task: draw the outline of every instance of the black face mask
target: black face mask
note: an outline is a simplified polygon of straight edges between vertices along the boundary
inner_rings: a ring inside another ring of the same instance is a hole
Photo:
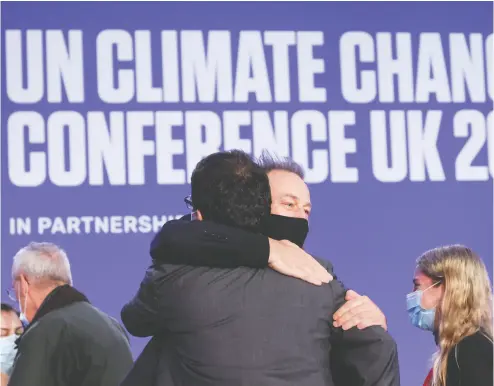
[[[306,219],[283,216],[271,214],[263,220],[262,229],[263,227],[263,234],[275,240],[288,240],[302,248],[309,230],[308,222]]]

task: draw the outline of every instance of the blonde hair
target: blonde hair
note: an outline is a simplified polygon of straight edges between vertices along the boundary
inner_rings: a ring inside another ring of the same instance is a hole
[[[492,287],[485,265],[479,257],[470,249],[461,245],[453,245],[436,248],[425,252],[417,261],[417,268],[427,276],[442,283],[444,287],[444,293],[442,301],[437,307],[435,324],[438,332],[437,340],[439,349],[434,358],[434,374],[432,382],[432,386],[446,386],[446,378],[448,362],[448,356],[452,349],[464,338],[480,331],[492,339],[493,330]]]

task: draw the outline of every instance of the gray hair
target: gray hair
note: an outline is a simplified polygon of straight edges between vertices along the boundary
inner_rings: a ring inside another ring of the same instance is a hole
[[[72,285],[72,277],[68,258],[64,250],[52,243],[44,242],[38,243],[32,242],[17,252],[13,259],[12,274],[12,279],[15,280],[21,273],[36,281],[44,281],[61,282]]]
[[[293,173],[297,175],[303,180],[305,175],[303,167],[302,166],[288,157],[280,157],[271,155],[268,151],[264,150],[263,151],[257,162],[261,168],[262,168],[268,173],[273,170],[280,170],[289,172]]]

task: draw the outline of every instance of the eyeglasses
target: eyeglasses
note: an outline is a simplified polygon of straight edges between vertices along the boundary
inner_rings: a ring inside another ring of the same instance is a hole
[[[6,291],[9,298],[14,301],[16,302],[17,300],[16,293],[14,288],[11,288]]]
[[[186,205],[189,210],[193,210],[194,209],[191,197],[191,195],[189,195],[184,198],[184,201]]]

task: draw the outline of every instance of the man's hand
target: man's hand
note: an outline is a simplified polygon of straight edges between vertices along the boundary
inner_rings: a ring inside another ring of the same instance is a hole
[[[347,300],[345,304],[337,310],[333,317],[335,321],[333,324],[336,327],[342,327],[344,331],[356,326],[359,329],[363,329],[372,326],[380,326],[387,330],[387,325],[385,316],[379,308],[366,296],[362,296],[352,290],[347,291],[345,299]]]
[[[268,264],[271,268],[282,274],[298,278],[315,285],[321,285],[330,282],[333,278],[325,268],[310,255],[296,245],[286,240],[280,241],[269,239],[270,247],[270,254]]]

